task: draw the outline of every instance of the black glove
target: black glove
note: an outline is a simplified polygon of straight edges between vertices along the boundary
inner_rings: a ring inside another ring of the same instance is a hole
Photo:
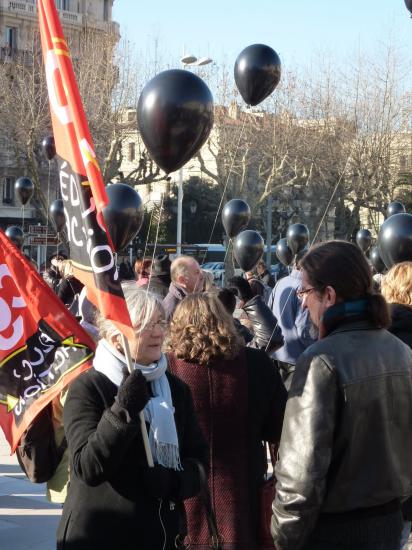
[[[234,291],[237,296],[245,303],[249,301],[249,300],[253,298],[253,293],[249,284],[247,280],[239,276],[236,276],[229,279],[228,284],[228,288]]]
[[[170,499],[176,494],[179,482],[179,477],[178,472],[157,464],[152,468],[145,468],[142,478],[143,485],[147,494],[153,498],[158,499]]]
[[[119,388],[117,396],[117,402],[120,407],[127,410],[128,414],[132,420],[137,420],[140,412],[143,410],[150,398],[147,386],[147,383],[143,375],[140,370],[136,369],[130,374],[126,371],[122,382]]]

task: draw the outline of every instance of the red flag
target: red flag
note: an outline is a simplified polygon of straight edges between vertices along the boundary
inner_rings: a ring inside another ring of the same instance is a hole
[[[95,346],[93,341],[42,278],[31,264],[0,230],[0,424],[11,447],[14,451],[22,434],[38,413],[79,374],[91,366],[91,360]]]
[[[124,297],[119,281],[113,254],[113,247],[101,211],[109,203],[84,112],[74,73],[69,50],[63,34],[54,0],[38,0],[39,23],[49,98],[59,171],[60,188],[65,210],[67,232],[70,245],[70,256],[73,263],[74,275],[87,286],[87,295],[106,318],[111,319],[128,338],[132,339],[134,334]]]

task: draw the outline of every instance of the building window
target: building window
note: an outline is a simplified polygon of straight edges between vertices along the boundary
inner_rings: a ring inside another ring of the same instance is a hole
[[[5,177],[4,179],[3,186],[3,203],[6,204],[13,204],[14,192],[13,178],[9,177]]]
[[[129,161],[131,162],[135,160],[136,154],[135,148],[135,144],[136,143],[132,142],[128,144],[129,151],[128,158],[129,156]]]
[[[104,21],[108,21],[109,19],[109,0],[104,0],[103,9],[103,19]]]
[[[136,119],[136,111],[134,110],[130,110],[132,111],[128,111],[127,116],[128,122],[134,122]]]
[[[399,161],[401,171],[406,169],[406,157],[403,155],[401,155]]]
[[[10,51],[13,51],[17,49],[17,28],[15,27],[6,27],[6,44]]]
[[[68,11],[70,11],[70,0],[55,0],[55,2],[57,9]]]

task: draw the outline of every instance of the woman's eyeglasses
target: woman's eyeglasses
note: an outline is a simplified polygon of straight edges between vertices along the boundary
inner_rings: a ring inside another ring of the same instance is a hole
[[[165,320],[159,320],[155,322],[150,322],[145,325],[143,329],[145,331],[152,331],[157,327],[159,327],[162,331],[166,331],[168,327],[168,322]]]

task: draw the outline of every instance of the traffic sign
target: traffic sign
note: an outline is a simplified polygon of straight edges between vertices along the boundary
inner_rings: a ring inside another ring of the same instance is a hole
[[[47,226],[43,225],[29,225],[29,234],[36,235],[55,235],[55,233],[54,229],[51,225]]]
[[[57,236],[52,234],[48,234],[47,236],[45,235],[29,235],[27,244],[34,245],[55,245],[59,244],[59,240]]]

